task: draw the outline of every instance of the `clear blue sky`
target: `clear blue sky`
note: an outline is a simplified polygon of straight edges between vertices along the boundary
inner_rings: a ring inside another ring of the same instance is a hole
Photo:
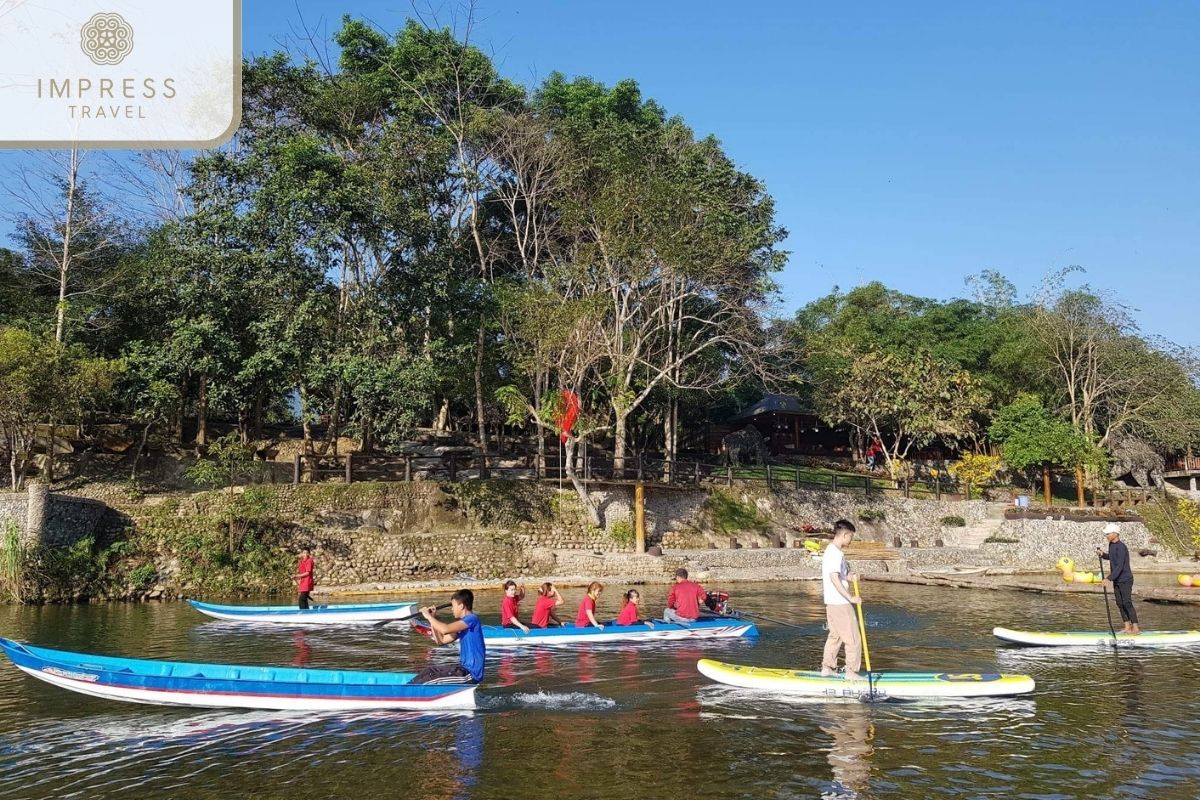
[[[532,87],[553,70],[612,82],[627,77],[702,134],[714,133],[741,166],[766,182],[777,203],[777,218],[789,231],[790,264],[782,275],[785,314],[836,285],[846,288],[876,279],[907,292],[943,298],[964,294],[963,277],[989,267],[1005,273],[1025,295],[1051,270],[1076,263],[1088,270],[1084,280],[1125,300],[1146,332],[1200,346],[1195,275],[1200,246],[1200,94],[1196,31],[1200,30],[1200,5],[1189,3],[1070,2],[928,3],[687,2],[634,0],[482,0],[473,39],[492,54],[504,74]],[[305,24],[329,33],[344,13],[365,17],[390,32],[400,27],[412,6],[393,0],[245,0],[246,54],[275,50]],[[437,0],[444,12],[455,0]]]

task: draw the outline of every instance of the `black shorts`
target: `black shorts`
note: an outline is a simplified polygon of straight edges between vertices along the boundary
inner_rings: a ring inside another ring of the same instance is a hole
[[[460,664],[440,664],[426,667],[412,680],[411,684],[451,684],[470,683],[474,682],[469,671]]]

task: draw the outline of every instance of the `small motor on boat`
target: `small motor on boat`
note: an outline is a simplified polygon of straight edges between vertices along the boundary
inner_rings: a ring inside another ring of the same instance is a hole
[[[704,602],[707,609],[715,614],[725,615],[729,614],[728,603],[730,596],[728,592],[717,590],[707,591]]]

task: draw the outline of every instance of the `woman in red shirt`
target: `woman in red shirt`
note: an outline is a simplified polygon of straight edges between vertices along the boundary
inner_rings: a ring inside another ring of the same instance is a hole
[[[641,619],[638,614],[639,610],[640,594],[637,590],[631,589],[626,592],[624,596],[624,604],[615,624],[621,626],[640,624],[644,624],[649,627],[653,627],[653,623],[648,620]]]
[[[539,589],[531,622],[533,627],[548,628],[552,622],[557,626],[562,625],[552,610],[563,604],[564,600],[556,587],[550,582],[544,582]]]
[[[602,583],[594,581],[588,585],[586,593],[579,607],[575,624],[576,628],[591,627],[603,629],[604,625],[597,621],[595,614],[596,610],[596,602],[604,588]]]
[[[519,587],[512,579],[503,583],[505,595],[502,601],[500,619],[502,627],[511,627],[520,629],[526,634],[530,629],[518,620],[520,602],[525,596],[524,587]]]

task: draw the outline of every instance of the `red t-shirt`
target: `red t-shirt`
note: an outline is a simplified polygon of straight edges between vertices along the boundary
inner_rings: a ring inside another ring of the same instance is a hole
[[[556,599],[554,595],[547,595],[543,596],[538,596],[533,613],[531,623],[534,627],[544,628],[548,627],[550,620],[550,615],[556,606]]]
[[[632,602],[627,602],[621,610],[616,622],[619,625],[632,625],[638,623],[638,606]]]
[[[502,601],[500,617],[501,626],[506,626],[512,621],[518,619],[519,613],[519,603],[520,601],[518,597],[505,595]]]
[[[304,558],[299,561],[297,569],[297,574],[303,574],[307,573],[307,575],[298,579],[298,592],[311,592],[314,585],[314,579],[313,575],[314,569],[314,561],[310,558]]]
[[[589,594],[585,596],[579,607],[575,624],[576,627],[592,627],[592,623],[586,612],[591,611],[594,617],[596,606],[595,601]]]
[[[685,580],[674,585],[669,592],[666,603],[667,607],[674,608],[680,616],[691,619],[697,619],[700,615],[700,606],[706,598],[706,593],[700,585],[689,580]]]

